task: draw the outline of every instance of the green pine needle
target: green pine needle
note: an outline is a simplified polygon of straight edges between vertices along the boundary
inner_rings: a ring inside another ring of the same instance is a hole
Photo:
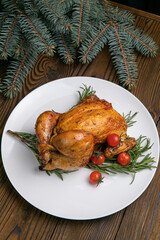
[[[127,152],[130,156],[130,163],[126,166],[122,166],[118,163],[117,162],[117,157],[115,156],[112,158],[106,158],[105,162],[104,163],[100,165],[96,165],[91,162],[88,163],[86,167],[87,168],[94,170],[100,171],[102,173],[108,174],[112,174],[121,173],[128,174],[132,173],[133,177],[132,182],[134,181],[136,173],[145,169],[150,169],[150,170],[156,166],[153,165],[155,162],[153,157],[151,157],[151,153],[146,153],[151,149],[152,145],[150,143],[150,139],[146,137],[142,136],[140,136],[137,140],[137,145],[131,150]],[[20,140],[21,141],[32,151],[41,166],[41,164],[39,161],[39,154],[37,148],[36,150],[37,139],[35,134],[26,133],[22,132],[13,132],[10,130],[8,130],[8,134],[9,133]],[[91,86],[87,87],[85,84],[84,87],[80,87],[83,91],[82,92],[78,91],[80,98],[80,100],[82,100],[86,97],[95,92]],[[66,173],[75,172],[73,171],[66,171],[58,169],[57,169],[50,171],[46,171],[47,174],[50,175],[54,172],[62,181],[63,179],[63,174]],[[132,120],[137,114],[137,112],[133,114],[132,115],[131,110],[126,116],[126,120],[129,127],[134,126],[132,125],[136,122]],[[142,158],[140,161],[138,159]]]
[[[52,57],[56,51],[65,64],[72,64],[76,58],[84,64],[92,61],[106,44],[107,45],[121,85],[130,90],[136,85],[138,70],[134,51],[135,49],[145,56],[152,57],[156,55],[158,47],[151,37],[141,30],[134,26],[135,19],[134,15],[127,11],[111,5],[110,1],[102,0],[69,0],[65,1],[53,0],[32,0],[14,1],[2,0],[0,4],[0,57],[3,60],[10,60],[10,65],[5,77],[1,82],[0,91],[7,97],[15,97],[21,91],[22,83],[37,59],[39,54],[44,53]],[[15,70],[21,60],[21,53],[26,55],[27,48],[22,48],[21,44],[24,38],[28,46],[32,45],[34,50],[35,59],[31,58],[33,64],[27,64],[21,70],[19,76],[19,80],[16,80],[16,87],[13,88],[13,82],[15,82],[14,75],[9,73]],[[14,63],[16,59],[18,62]]]

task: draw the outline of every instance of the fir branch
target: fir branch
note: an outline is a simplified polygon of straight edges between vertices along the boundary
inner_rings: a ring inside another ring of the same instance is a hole
[[[49,4],[49,1],[45,0],[40,1],[38,0],[35,1],[40,10],[44,16],[52,22],[54,23],[58,22],[56,21],[61,18],[60,14],[55,11],[57,10],[54,10],[54,8],[53,3],[50,7],[51,1]]]
[[[65,14],[64,8],[63,7],[59,8],[57,6],[54,2],[45,0],[39,1],[40,0],[36,0],[36,3],[42,14],[44,15],[45,19],[49,21],[53,28],[54,27],[59,32],[64,32],[72,27],[69,20]]]
[[[64,3],[65,5],[65,7],[69,7],[69,10],[72,5],[73,7],[74,0],[58,0],[57,3],[57,5],[62,4]]]
[[[17,5],[15,1],[13,0],[1,0],[2,7],[7,11],[11,11],[16,14],[17,13],[19,13],[20,12],[18,8],[17,9]]]
[[[58,33],[54,34],[53,35],[54,39],[57,45],[57,49],[58,53],[64,62],[68,64],[72,64],[73,63],[75,58],[76,58],[76,50],[71,40],[71,36],[70,38],[69,33],[67,34],[59,33],[61,34]]]
[[[151,38],[145,34],[140,30],[139,29],[135,29],[132,27],[128,27],[128,30],[125,26],[118,24],[118,26],[122,28],[128,35],[132,36],[132,43],[133,47],[134,47],[140,52],[144,55],[147,56],[151,56],[151,57],[156,55],[158,48]]]
[[[126,60],[126,55],[125,57],[124,51],[121,40],[119,34],[118,30],[117,29],[116,25],[114,25],[114,27],[118,41],[122,55],[122,57],[125,67],[127,75],[127,80],[126,80],[128,85],[132,85],[131,86],[133,85],[131,81],[131,78],[129,70],[128,64]]]
[[[135,20],[134,15],[127,11],[113,6],[109,1],[103,0],[43,0],[1,0],[0,25],[0,55],[2,59],[7,60],[9,56],[14,60],[20,57],[21,62],[21,55],[25,54],[26,48],[22,49],[24,36],[26,39],[26,44],[32,44],[35,50],[37,56],[38,54],[45,53],[52,56],[56,50],[65,63],[72,63],[76,55],[74,50],[77,50],[79,60],[83,63],[89,63],[94,59],[104,46],[108,44],[113,63],[118,75],[120,84],[130,90],[136,83],[138,72],[134,51],[135,49],[145,56],[155,56],[158,48],[152,38],[133,25]],[[6,94],[8,90],[3,88],[10,86],[6,82],[11,83],[10,75],[8,75],[9,80],[7,82],[7,77],[1,81],[1,89]],[[11,68],[15,69],[16,63],[11,61]],[[21,88],[21,81],[16,81],[20,86],[16,88]],[[21,75],[26,77],[26,73]],[[10,74],[9,70],[6,74]],[[54,35],[52,34],[54,30]]]
[[[26,39],[27,39],[33,44],[36,46],[39,53],[45,53],[48,55],[53,55],[54,53],[55,43],[52,38],[50,33],[47,28],[42,21],[38,18],[30,17],[30,18],[26,15],[25,14],[21,14],[19,17],[19,23],[23,32],[25,35]]]
[[[3,23],[8,16],[10,15],[11,11],[7,12],[9,11],[2,11],[4,12],[0,12],[0,28],[3,24]]]
[[[56,23],[53,27],[57,33],[61,33],[62,32],[64,34],[68,32],[68,31],[72,31],[73,25],[72,27],[71,20],[67,17],[65,15],[65,17]]]
[[[110,37],[108,42],[110,54],[111,54],[112,60],[115,67],[119,76],[120,83],[125,87],[128,87],[126,88],[131,89],[135,84],[136,79],[137,81],[137,67],[134,55],[134,51],[133,47],[131,47],[130,43],[130,39],[125,37],[125,36],[122,30],[116,25],[113,26],[114,30],[114,31]]]
[[[72,23],[73,27],[72,32],[72,39],[77,46],[81,45],[80,44],[85,38],[89,28],[90,28],[89,15],[89,9],[87,4],[87,0],[77,0],[75,4],[74,5],[74,10],[72,14]]]
[[[104,26],[102,30],[98,31],[98,29],[93,27],[92,28],[90,32],[90,34],[88,38],[84,40],[80,48],[80,60],[82,63],[91,62],[96,56],[99,52],[104,46],[107,43],[108,39],[108,38],[110,23],[108,23],[108,24]]]
[[[38,17],[39,12],[39,8],[38,8],[35,0],[24,0],[22,1],[24,2],[20,1],[23,5],[22,7],[23,11],[27,14],[26,15],[30,16],[31,15],[37,17]]]
[[[113,21],[121,23],[127,23],[133,25],[135,21],[135,17],[131,12],[121,9],[120,9],[117,7],[112,6],[112,4],[108,1],[104,0],[100,0],[102,4],[103,5],[105,10],[110,14],[111,19],[113,19]]]
[[[54,6],[62,13],[61,15],[63,18],[63,15],[68,16],[69,19],[71,19],[71,15],[72,15],[73,8],[75,1],[73,0],[56,0],[58,1],[54,2]],[[69,28],[72,28],[71,24]]]
[[[17,28],[18,28],[17,20],[18,16],[13,14],[10,14],[5,20],[1,29],[0,34],[0,40],[1,38],[0,47],[0,53],[1,59],[7,60],[8,58],[8,56],[12,56],[15,46],[16,46],[19,39],[19,35],[16,29]]]
[[[80,9],[79,19],[79,23],[78,36],[76,44],[79,45],[81,38],[80,39],[81,31],[82,25],[81,27],[82,23],[82,18],[83,4],[83,0],[81,0]]]
[[[98,28],[99,25],[101,30],[101,23],[104,24],[104,23],[107,24],[109,20],[108,15],[107,17],[106,11],[105,11],[103,6],[100,2],[99,0],[90,0],[90,16],[93,27],[94,26]]]
[[[19,43],[19,45],[18,43],[15,49],[14,56],[17,60],[18,58],[22,53],[23,51],[23,47],[26,41],[27,41],[26,38],[24,38],[22,39],[21,40]]]
[[[19,91],[20,93],[22,86],[22,84],[24,79],[27,75],[28,74],[30,69],[32,68],[36,61],[38,56],[37,52],[32,44],[28,45],[27,41],[24,45],[25,50],[17,60],[12,61],[7,70],[7,75],[0,84],[0,91],[5,95],[3,96],[9,97],[11,98],[16,96]]]
[[[8,36],[5,43],[4,50],[2,50],[7,52],[7,48],[9,40],[10,39],[14,28],[16,23],[17,19],[18,16],[16,15],[11,27],[9,32],[8,35]]]

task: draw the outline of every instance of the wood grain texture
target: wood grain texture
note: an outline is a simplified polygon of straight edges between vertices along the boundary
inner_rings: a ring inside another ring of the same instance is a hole
[[[4,170],[1,159],[0,162],[0,239],[4,240],[25,239],[43,239],[68,240],[72,239],[77,240],[129,240],[160,240],[160,233],[159,229],[160,221],[160,167],[158,167],[152,182],[143,194],[133,203],[129,206],[115,214],[100,219],[85,221],[76,221],[63,219],[46,214],[32,206],[21,197],[12,186],[9,181]],[[118,79],[109,54],[107,46],[98,55],[92,63],[83,65],[77,62],[71,65],[65,65],[60,61],[56,55],[52,58],[44,55],[40,56],[35,66],[26,79],[21,93],[14,99],[6,99],[0,94],[0,133],[2,133],[5,123],[13,109],[21,99],[36,88],[50,81],[64,77],[73,76],[90,76],[105,79],[118,84]],[[139,72],[137,85],[131,92],[144,104],[151,114],[157,126],[158,131],[160,135],[160,57],[159,53],[155,58],[146,58],[136,52]],[[155,15],[146,13],[139,10],[133,9],[124,6],[120,6],[132,11],[136,16],[136,26],[141,28],[153,38],[160,47],[160,17]],[[0,64],[0,76],[3,76],[5,72],[5,65]]]

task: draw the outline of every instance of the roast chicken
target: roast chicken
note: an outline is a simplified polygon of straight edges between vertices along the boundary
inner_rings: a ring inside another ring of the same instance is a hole
[[[104,100],[99,99],[96,95],[92,95],[87,97],[81,101],[71,109],[63,114],[52,111],[44,111],[37,119],[35,127],[38,142],[37,146],[39,153],[39,159],[42,164],[40,168],[42,170],[53,170],[55,169],[72,170],[81,168],[87,165],[94,151],[99,145],[105,145],[105,151],[104,149],[105,156],[109,158],[122,152],[132,149],[136,144],[136,139],[127,137],[127,125],[125,120],[117,111],[113,109],[112,104]],[[107,136],[112,133],[117,133],[121,138],[121,143],[116,147],[111,147],[106,144]]]

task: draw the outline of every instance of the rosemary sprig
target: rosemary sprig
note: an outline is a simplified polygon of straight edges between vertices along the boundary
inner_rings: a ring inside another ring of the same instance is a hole
[[[35,134],[33,134],[22,132],[14,132],[10,130],[7,131],[7,132],[18,139],[22,142],[31,150],[41,166],[41,162],[39,160],[39,155],[38,151],[36,147],[37,142],[37,138]],[[68,171],[67,171],[59,169],[55,169],[51,171],[46,170],[45,172],[50,176],[53,173],[57,175],[62,181],[63,179],[63,174],[65,174],[70,173],[75,171],[76,170]]]
[[[128,174],[133,173],[133,181],[135,177],[135,174],[139,171],[146,169],[150,169],[154,168],[153,164],[155,163],[154,159],[149,152],[145,155],[142,154],[145,153],[153,146],[150,143],[150,139],[146,138],[148,137],[141,136],[137,139],[137,145],[131,150],[127,152],[130,156],[130,163],[126,166],[122,166],[118,163],[116,161],[117,157],[115,156],[112,158],[106,158],[105,162],[101,165],[96,165],[90,162],[88,164],[86,167],[93,170],[97,170],[101,172],[102,173],[108,174],[113,173],[113,174],[120,173]],[[37,141],[36,135],[34,134],[27,133],[23,132],[13,132],[10,130],[8,130],[8,134],[9,133],[17,138],[21,141],[32,151],[41,166],[41,164],[39,160],[39,155],[38,151],[36,147]],[[80,101],[89,96],[96,93],[96,91],[90,86],[88,87],[87,85],[83,84],[83,86],[79,88],[82,89],[82,92],[78,91]],[[131,127],[136,121],[133,120],[137,114],[138,112],[133,113],[133,115],[131,111],[126,115],[122,114],[127,124],[127,127]],[[66,173],[74,172],[74,170],[72,171],[66,171],[58,169],[57,169],[50,171],[46,171],[47,174],[50,175],[53,173],[57,175],[62,181],[63,179],[63,174]],[[139,161],[139,158],[143,159]]]
[[[35,134],[33,134],[22,132],[14,132],[10,130],[7,131],[7,132],[15,137],[25,144],[33,153],[39,162],[38,154],[39,155],[37,148],[36,150],[37,138]]]
[[[113,173],[111,174],[121,173],[128,174],[133,173],[133,181],[136,173],[145,169],[151,169],[156,167],[153,165],[155,162],[153,157],[151,157],[151,153],[147,153],[146,155],[142,155],[145,153],[150,149],[151,149],[152,145],[150,143],[150,139],[144,136],[140,136],[137,140],[137,144],[132,150],[128,151],[128,153],[130,156],[130,162],[128,165],[124,166],[123,166],[116,162],[116,156],[110,159],[108,158],[107,157],[104,163],[100,165],[96,165],[90,162],[89,163],[86,167],[90,169],[99,171],[102,173],[108,174]],[[140,161],[140,157],[142,158]]]
[[[127,127],[132,127],[136,121],[133,121],[133,120],[138,113],[139,112],[135,112],[133,115],[131,110],[128,114],[124,115],[124,114],[123,112],[123,116],[127,124]]]
[[[79,101],[80,101],[89,96],[93,94],[96,94],[96,92],[93,88],[93,87],[89,85],[90,86],[88,86],[84,84],[83,85],[83,86],[79,88],[82,89],[82,93],[81,91],[77,91],[79,95]],[[129,112],[129,113],[125,115],[124,112],[122,115],[124,118],[127,124],[127,127],[131,127],[137,122],[133,120],[136,116],[138,113],[139,112],[132,113],[132,111]]]
[[[111,158],[106,158],[105,162],[104,163],[100,165],[96,165],[90,162],[88,164],[86,167],[90,169],[99,171],[102,173],[108,174],[113,173],[111,174],[121,173],[128,174],[132,173],[134,174],[138,172],[139,171],[146,169],[150,169],[150,170],[156,166],[152,166],[155,162],[153,157],[151,157],[151,153],[144,155],[143,154],[149,150],[152,146],[150,143],[150,139],[147,138],[147,137],[141,136],[137,139],[137,144],[132,150],[128,151],[128,155],[129,154],[131,159],[129,164],[126,166],[122,166],[118,163],[116,161],[116,156],[110,159]],[[40,164],[38,156],[38,152],[36,148],[37,139],[35,134],[26,133],[22,132],[13,132],[10,130],[8,130],[8,133],[12,134],[14,136],[24,143],[34,154],[39,163]],[[53,173],[57,175],[62,181],[63,179],[63,174],[66,174],[75,171],[66,171],[58,169],[57,169],[50,171],[46,171],[47,174],[50,175]],[[139,161],[138,160],[141,156],[143,160]]]
[[[88,87],[87,85],[83,84],[83,85],[84,86],[79,88],[82,89],[82,92],[78,91],[80,101],[89,96],[96,93],[97,92],[93,89],[94,88],[90,86]]]

